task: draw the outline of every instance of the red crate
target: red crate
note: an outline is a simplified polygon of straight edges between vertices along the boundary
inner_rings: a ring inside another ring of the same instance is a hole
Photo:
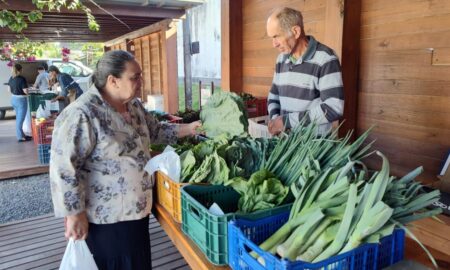
[[[267,106],[267,98],[259,97],[257,98],[245,101],[245,106],[247,110],[248,116],[248,118],[252,118],[262,116],[268,115]]]
[[[168,121],[170,123],[183,123],[183,118],[177,116],[171,115],[167,115]]]
[[[32,127],[32,134],[33,140],[36,145],[41,144],[51,144],[52,135],[54,127],[54,120],[52,119],[47,119],[43,121],[41,121],[33,117],[31,123]]]

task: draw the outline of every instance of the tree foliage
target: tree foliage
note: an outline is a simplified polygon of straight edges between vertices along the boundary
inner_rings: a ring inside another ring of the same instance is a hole
[[[88,22],[88,26],[91,31],[99,31],[100,27],[95,18],[92,14],[91,10],[86,6],[79,0],[32,0],[32,3],[36,6],[36,10],[31,11],[27,13],[19,11],[11,11],[6,9],[0,10],[0,27],[8,27],[12,32],[20,33],[28,27],[28,22],[33,23],[37,21],[42,19],[43,15],[42,11],[46,10],[52,12],[50,11],[55,11],[60,12],[62,8],[66,8],[70,10],[82,10],[86,14]],[[2,0],[0,1],[7,5],[7,0]]]

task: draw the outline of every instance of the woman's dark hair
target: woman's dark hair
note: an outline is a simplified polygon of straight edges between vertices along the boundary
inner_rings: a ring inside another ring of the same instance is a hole
[[[134,56],[128,52],[120,50],[112,50],[114,51],[109,51],[104,54],[101,59],[97,62],[96,69],[92,77],[92,83],[94,83],[96,87],[99,91],[103,90],[106,84],[108,76],[111,75],[115,77],[120,78],[122,74],[125,70],[126,63],[134,60]]]
[[[15,77],[19,75],[20,75],[20,74],[22,70],[22,66],[20,64],[16,63],[17,64],[14,64],[12,71],[12,76]]]
[[[56,66],[52,65],[48,68],[48,72],[53,72],[53,71],[57,73],[58,75],[60,72],[60,71]]]

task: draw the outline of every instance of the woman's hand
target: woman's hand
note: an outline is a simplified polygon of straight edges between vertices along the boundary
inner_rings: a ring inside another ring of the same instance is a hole
[[[195,135],[200,134],[200,132],[199,130],[201,127],[202,126],[201,121],[197,121],[187,124],[180,124],[179,127],[179,132],[178,137],[192,136]]]
[[[196,121],[188,124],[189,126],[190,135],[196,135],[200,133],[199,130],[201,129],[202,125],[201,121]]]
[[[65,236],[67,239],[72,238],[75,240],[83,240],[87,238],[88,232],[88,222],[87,217],[85,212],[78,213],[80,214],[65,217]]]

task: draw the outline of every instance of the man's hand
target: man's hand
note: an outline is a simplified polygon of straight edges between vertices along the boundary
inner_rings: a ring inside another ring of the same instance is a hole
[[[67,239],[72,238],[75,240],[80,240],[80,239],[84,240],[87,238],[88,232],[88,222],[87,217],[85,212],[78,213],[80,214],[65,217],[65,236]]]
[[[268,125],[269,133],[272,135],[277,135],[283,131],[284,131],[285,126],[284,128],[283,116],[278,116],[278,117],[274,119],[269,121]]]

